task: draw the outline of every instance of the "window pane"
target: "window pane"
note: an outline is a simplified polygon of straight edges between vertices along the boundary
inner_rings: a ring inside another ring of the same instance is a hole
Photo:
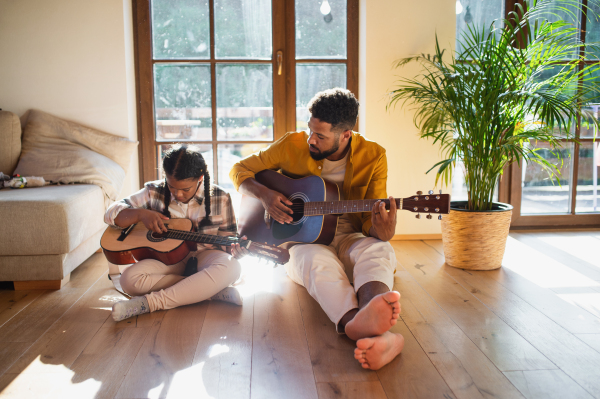
[[[599,132],[595,132],[595,127],[592,125],[585,125],[582,120],[582,124],[580,132],[580,138],[591,138],[598,137]],[[585,110],[593,114],[596,118],[600,118],[600,104],[592,104],[585,107]]]
[[[206,59],[210,57],[209,13],[208,0],[151,0],[152,10],[152,27],[153,55],[154,59]]]
[[[189,140],[202,141],[212,141],[211,85],[210,80],[210,65],[189,65],[183,66],[154,64],[154,95],[156,130],[156,140],[161,141]]]
[[[521,214],[544,214],[567,213],[570,211],[570,186],[573,143],[564,143],[563,148],[555,151],[560,154],[560,159],[556,158],[549,150],[549,144],[538,142],[536,147],[540,149],[539,154],[550,163],[557,166],[559,171],[560,187],[555,179],[551,181],[547,171],[535,162],[524,163],[522,182],[522,191]]]
[[[296,122],[297,130],[301,130],[306,129],[309,117],[309,113],[307,107],[308,102],[320,91],[337,87],[346,88],[346,64],[296,64]]]
[[[347,37],[346,33],[347,27],[347,0],[325,0],[317,1],[295,0],[295,36],[296,58],[336,58],[345,59],[347,55]]]
[[[235,190],[232,182],[229,177],[229,173],[234,164],[240,161],[240,160],[269,146],[269,144],[251,143],[246,143],[242,144],[232,144],[218,145],[218,181],[219,186],[225,189],[231,196],[236,216],[239,217],[239,206],[241,199],[241,195]]]
[[[596,43],[600,42],[600,17],[594,17],[590,15],[594,13],[600,14],[600,5],[596,2],[588,1],[588,6],[590,7],[591,11],[586,22],[586,34],[585,41],[588,43]],[[586,51],[586,59],[600,59],[600,50],[591,48]]]
[[[208,170],[214,184],[213,163],[213,158],[212,145],[208,144],[199,145],[195,145],[189,144],[198,149],[201,153],[207,165]],[[165,177],[164,172],[162,166],[164,155],[167,150],[174,145],[158,145],[158,170],[157,174],[159,179],[164,179]]]
[[[253,140],[268,141],[273,140],[272,64],[221,64],[216,66],[217,80],[217,134],[218,140]]]
[[[468,191],[465,180],[465,174],[464,165],[461,161],[457,161],[456,166],[453,172],[451,184],[452,189],[451,200],[454,201],[468,201]],[[494,190],[493,199],[494,202],[498,202],[498,182],[497,182]],[[443,190],[446,187],[442,187]]]
[[[484,1],[476,0],[456,0],[456,36],[457,40],[456,45],[456,52],[464,50],[460,43],[462,35],[469,32],[469,27],[474,28],[476,27],[480,29],[484,25],[486,28],[485,32],[489,32],[489,26],[494,20],[504,18],[504,6],[505,0],[488,0]]]
[[[534,20],[539,24],[544,20],[552,22],[560,21],[561,20],[571,25],[564,29],[580,28],[580,24],[581,16],[579,11],[577,11],[575,5],[566,5],[560,0],[550,0],[551,6],[550,11],[542,14]],[[572,59],[578,56],[580,49],[572,49],[569,54],[565,54],[564,59]],[[570,45],[574,45],[579,38],[576,38],[569,33],[572,39],[566,42]],[[533,26],[534,22],[529,21]]]
[[[272,41],[271,0],[215,0],[215,57],[220,58],[251,58],[270,59],[272,55]]]
[[[578,182],[577,186],[576,203],[576,213],[591,212],[600,212],[600,202],[598,196],[600,179],[599,181],[598,176],[600,161],[600,152],[599,143],[587,142],[581,144],[579,152]]]

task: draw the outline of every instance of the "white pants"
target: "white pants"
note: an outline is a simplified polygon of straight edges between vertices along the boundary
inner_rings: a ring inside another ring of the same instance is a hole
[[[166,265],[159,261],[152,259],[143,260],[127,268],[122,274],[120,281],[125,292],[133,296],[146,295],[150,311],[174,308],[180,306],[196,303],[210,298],[226,287],[232,284],[239,278],[241,271],[240,263],[230,255],[220,250],[205,250],[197,252],[192,252],[182,261],[173,265]],[[198,272],[188,277],[182,276],[188,259],[194,255],[198,261]]]
[[[348,311],[358,308],[358,303],[356,292],[366,283],[374,281],[383,283],[391,290],[393,286],[393,275],[395,271],[397,262],[393,248],[390,243],[371,237],[365,237],[362,233],[338,234],[329,246],[314,244],[306,244],[296,245],[290,249],[290,260],[285,266],[288,276],[295,282],[305,287],[309,293],[321,306],[331,321],[338,325],[339,321]]]

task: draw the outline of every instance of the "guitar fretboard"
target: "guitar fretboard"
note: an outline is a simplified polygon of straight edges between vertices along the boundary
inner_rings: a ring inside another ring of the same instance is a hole
[[[373,208],[374,204],[380,199],[367,199],[365,200],[351,200],[337,201],[315,202],[308,202],[304,203],[304,215],[309,216],[333,214],[353,213],[362,212],[370,212]],[[403,203],[403,198],[395,199],[397,209],[402,209]],[[386,209],[390,208],[390,199],[381,199],[386,205]]]
[[[179,230],[169,229],[167,233],[164,236],[168,238],[189,241],[200,243],[228,246],[237,243],[243,244],[237,237],[231,236],[222,236],[202,234],[193,232]]]

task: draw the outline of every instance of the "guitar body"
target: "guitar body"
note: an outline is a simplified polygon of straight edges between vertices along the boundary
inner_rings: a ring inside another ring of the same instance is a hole
[[[337,229],[338,215],[304,216],[300,206],[292,216],[294,220],[289,224],[281,224],[272,219],[265,221],[265,210],[260,200],[243,195],[241,205],[241,213],[238,223],[239,235],[245,235],[251,240],[272,245],[286,247],[295,243],[314,243],[327,245],[333,241]],[[337,185],[317,176],[310,176],[298,179],[292,179],[271,170],[263,170],[255,175],[255,179],[260,183],[273,190],[280,192],[297,205],[307,202],[338,201],[340,197]]]
[[[195,243],[189,243],[183,240],[156,238],[152,237],[151,232],[141,223],[137,223],[122,241],[120,239],[124,230],[117,229],[109,227],[102,236],[101,241],[101,246],[108,261],[117,265],[123,265],[135,263],[140,260],[147,259],[154,259],[162,262],[167,265],[175,264],[183,260],[195,246]],[[179,230],[192,231],[192,222],[188,219],[171,219],[164,224],[169,228]]]

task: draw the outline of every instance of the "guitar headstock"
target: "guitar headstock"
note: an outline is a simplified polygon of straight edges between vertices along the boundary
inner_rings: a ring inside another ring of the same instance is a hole
[[[417,213],[417,218],[420,218],[420,213],[424,213],[427,214],[427,219],[431,219],[433,215],[437,214],[440,215],[449,213],[450,209],[450,200],[451,198],[449,194],[436,194],[431,190],[427,195],[423,195],[420,190],[417,195],[406,198],[403,198],[402,209]],[[437,218],[441,219],[441,215]]]
[[[290,258],[289,250],[282,248],[268,245],[255,242],[249,240],[245,242],[244,241],[240,242],[241,245],[247,248],[250,253],[258,257],[264,258],[279,264],[284,264],[288,262]]]

